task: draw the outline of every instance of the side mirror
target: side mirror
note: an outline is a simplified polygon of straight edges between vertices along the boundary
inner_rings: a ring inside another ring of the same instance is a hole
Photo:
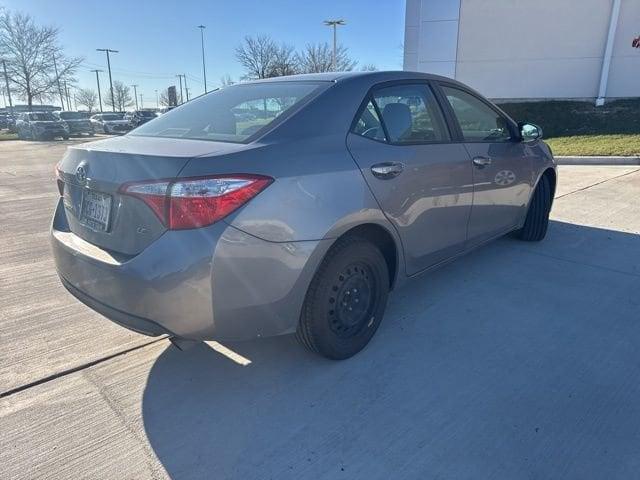
[[[523,122],[518,124],[522,141],[527,142],[531,142],[536,140],[542,138],[543,135],[542,128],[534,124]]]

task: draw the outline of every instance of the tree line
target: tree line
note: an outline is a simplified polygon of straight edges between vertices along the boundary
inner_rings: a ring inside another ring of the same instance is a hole
[[[236,48],[235,54],[238,61],[245,69],[245,73],[242,79],[250,80],[306,73],[320,73],[334,71],[353,71],[359,62],[351,58],[346,47],[342,45],[336,45],[335,66],[333,56],[333,47],[326,42],[318,43],[310,43],[298,52],[293,45],[277,42],[267,35],[245,36],[243,43]],[[363,71],[377,70],[375,66],[369,64],[362,67]]]

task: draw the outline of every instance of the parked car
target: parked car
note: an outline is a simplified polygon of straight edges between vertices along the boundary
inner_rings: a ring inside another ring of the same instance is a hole
[[[7,121],[7,127],[6,127],[9,133],[17,133],[16,123],[17,119],[17,114],[13,113],[15,114],[7,114],[6,123]]]
[[[147,110],[138,110],[126,113],[124,118],[135,128],[149,121],[158,117],[155,111]]]
[[[8,120],[8,115],[6,114],[0,114],[0,129],[7,129],[9,125]]]
[[[16,124],[16,128],[19,139],[27,139],[40,140],[53,139],[57,137],[61,137],[65,139],[69,139],[69,132],[67,124],[51,112],[26,112],[21,114],[17,117]]]
[[[201,96],[120,138],[70,147],[58,166],[59,200],[52,225],[53,254],[62,284],[79,300],[123,326],[148,335],[169,334],[179,346],[182,340],[237,340],[295,332],[302,345],[329,358],[344,359],[357,353],[369,342],[382,320],[389,291],[409,280],[508,232],[525,241],[540,241],[545,235],[556,182],[556,164],[538,126],[517,123],[484,97],[459,82],[439,76],[407,72],[357,72],[282,77],[233,86]],[[263,108],[262,123],[241,127],[233,109],[248,104]]]
[[[103,113],[94,115],[89,119],[95,132],[102,132],[106,134],[123,134],[129,131],[132,127],[129,121],[124,118],[125,113]]]
[[[55,115],[59,118],[64,121],[68,128],[70,135],[76,135],[87,134],[93,136],[94,134],[93,126],[89,118],[89,114],[85,112],[65,111],[55,112]]]

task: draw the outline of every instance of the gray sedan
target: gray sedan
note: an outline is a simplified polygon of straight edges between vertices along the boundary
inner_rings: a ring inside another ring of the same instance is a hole
[[[540,241],[545,235],[556,182],[556,165],[537,125],[516,123],[496,106],[461,83],[446,78],[410,72],[368,72],[292,76],[235,85],[209,93],[171,111],[123,136],[71,147],[57,166],[60,197],[51,230],[56,266],[63,285],[82,302],[121,325],[147,335],[167,334],[178,340],[233,340],[293,333],[308,349],[333,359],[349,358],[368,344],[382,320],[389,291],[408,280],[509,232],[526,241]]]

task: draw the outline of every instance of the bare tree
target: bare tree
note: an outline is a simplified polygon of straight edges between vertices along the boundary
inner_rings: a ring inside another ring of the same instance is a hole
[[[332,48],[327,42],[315,44],[307,44],[304,50],[298,54],[298,59],[300,66],[300,70],[305,73],[320,73],[333,71]],[[336,66],[335,71],[350,71],[354,69],[358,62],[351,59],[348,54],[348,49],[342,45],[338,45],[336,52]]]
[[[0,16],[0,55],[6,62],[8,75],[11,82],[10,88],[17,96],[25,99],[30,108],[33,104],[34,99],[50,98],[60,94],[59,85],[66,80],[70,84],[73,80],[73,74],[83,59],[66,57],[58,43],[58,36],[59,32],[57,28],[37,26],[29,15],[19,13],[3,12]]]
[[[98,102],[98,97],[97,92],[93,90],[88,88],[80,88],[76,93],[75,97],[76,103],[82,106],[86,107],[89,112],[92,112],[96,106]]]
[[[134,104],[134,101],[129,87],[122,82],[117,80],[113,82],[113,93],[115,106],[116,110],[121,112],[126,110],[126,108]],[[108,107],[113,107],[110,94],[105,96],[107,97],[103,100]]]
[[[295,48],[292,46],[284,43],[277,47],[276,48],[269,77],[273,77],[290,75],[294,75],[300,72],[299,56],[295,52]]]
[[[267,78],[273,76],[275,60],[277,56],[278,48],[276,44],[269,36],[263,35],[259,35],[255,37],[246,36],[242,45],[236,47],[236,58],[245,69],[246,71],[244,78],[251,79],[256,79]]]
[[[168,90],[165,89],[160,92],[159,98],[159,102],[161,106],[167,107],[172,105],[168,94]]]

